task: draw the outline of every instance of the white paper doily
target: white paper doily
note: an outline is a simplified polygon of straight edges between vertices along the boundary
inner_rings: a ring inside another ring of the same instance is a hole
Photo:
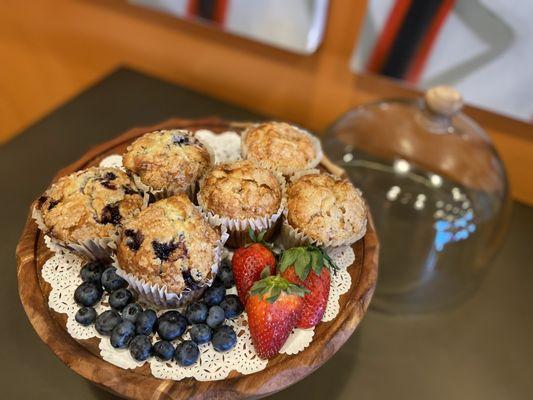
[[[99,346],[102,358],[119,367],[126,369],[133,369],[143,364],[136,361],[131,357],[128,350],[118,350],[111,347],[108,338],[99,335],[93,326],[83,327],[74,320],[78,307],[74,300],[74,291],[82,282],[79,274],[82,264],[81,258],[67,252],[58,252],[42,266],[42,278],[52,286],[48,301],[50,307],[57,312],[67,314],[68,318],[66,326],[69,333],[75,339],[101,338]],[[226,322],[234,327],[238,340],[235,348],[225,353],[216,352],[210,344],[200,345],[201,354],[199,362],[192,367],[180,367],[174,362],[162,362],[152,358],[148,360],[153,375],[157,378],[179,380],[188,377],[201,381],[209,381],[225,379],[232,370],[245,374],[257,372],[265,368],[269,362],[258,357],[252,344],[246,320],[246,315],[244,312],[238,319]],[[351,278],[346,268],[354,262],[355,256],[351,247],[346,246],[328,250],[329,255],[339,268],[331,277],[331,288],[327,306],[323,321],[332,321],[339,312],[339,297],[350,289]],[[240,137],[234,131],[216,135],[206,129],[196,133],[215,150],[216,163],[240,158]],[[296,354],[308,347],[314,337],[314,329],[295,329],[281,350],[285,354]],[[122,158],[118,155],[112,155],[102,160],[101,165],[118,167],[122,167]],[[106,294],[103,299],[95,308],[99,314],[108,308]],[[46,244],[50,247],[50,240],[46,237]],[[234,293],[235,288],[227,290]],[[186,340],[188,332],[183,336]]]
[[[240,135],[232,131],[224,132],[220,134],[216,134],[208,130],[199,130],[194,134],[200,141],[208,144],[212,149],[215,155],[215,162],[218,163],[234,161],[241,159],[241,142]]]

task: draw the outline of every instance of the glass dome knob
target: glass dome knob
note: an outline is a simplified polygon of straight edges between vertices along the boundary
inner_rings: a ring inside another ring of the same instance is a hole
[[[443,85],[433,87],[426,91],[424,98],[427,106],[431,111],[444,116],[451,117],[458,113],[464,106],[463,99],[459,91],[452,87]]]

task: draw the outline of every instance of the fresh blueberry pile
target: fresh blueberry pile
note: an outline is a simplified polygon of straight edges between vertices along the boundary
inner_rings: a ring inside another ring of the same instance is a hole
[[[138,361],[143,361],[153,356],[162,361],[175,360],[180,366],[190,366],[195,364],[200,356],[199,346],[210,342],[215,350],[221,352],[229,351],[236,345],[237,339],[236,333],[231,326],[224,324],[225,320],[237,317],[243,312],[244,308],[237,295],[226,295],[226,288],[231,288],[234,284],[230,262],[224,261],[219,268],[219,272],[212,286],[206,290],[202,298],[188,305],[183,313],[176,310],[167,311],[158,316],[153,309],[144,309],[136,300],[134,295],[127,287],[127,282],[116,274],[116,268],[96,262],[91,262],[83,266],[80,272],[83,283],[75,290],[74,299],[80,307],[75,316],[76,321],[83,326],[94,325],[98,333],[109,337],[111,345],[118,349],[129,349],[131,356]],[[110,308],[98,315],[94,307],[104,297],[104,291],[109,294],[108,301]],[[183,335],[189,332],[190,340],[184,340]],[[157,341],[152,345],[153,335],[157,335]]]

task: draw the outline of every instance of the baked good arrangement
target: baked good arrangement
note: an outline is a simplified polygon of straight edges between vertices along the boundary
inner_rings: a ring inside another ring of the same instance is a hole
[[[240,388],[227,398],[270,394],[304,377],[332,355],[324,351],[329,340],[335,352],[354,330],[368,306],[376,282],[377,243],[362,194],[345,176],[339,176],[321,165],[323,154],[317,136],[285,122],[267,122],[258,124],[220,123],[222,130],[207,123],[179,124],[137,134],[121,147],[123,152],[106,152],[88,167],[59,178],[33,205],[31,224],[36,224],[49,258],[44,259],[38,273],[48,290],[46,302],[54,314],[60,314],[67,334],[82,346],[91,341],[92,354],[115,371],[132,370],[151,381],[168,380],[189,385],[215,382],[219,385],[233,385],[249,376],[280,373],[298,361],[309,369],[295,369],[292,379],[281,379],[270,388],[252,385]],[[124,394],[114,381],[102,385]],[[218,387],[204,385],[206,397]],[[176,391],[169,398],[187,398]],[[348,299],[352,294],[357,300],[357,305]]]

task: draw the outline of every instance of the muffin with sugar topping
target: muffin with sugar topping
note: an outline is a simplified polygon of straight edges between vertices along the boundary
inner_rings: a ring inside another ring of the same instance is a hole
[[[200,296],[205,288],[212,283],[217,271],[223,245],[223,236],[218,229],[212,227],[196,208],[185,194],[178,194],[151,204],[138,215],[126,224],[117,247],[116,261],[117,273],[125,278],[133,289],[148,301],[160,306],[175,306],[182,305]]]
[[[51,185],[39,199],[34,210],[34,215],[42,230],[52,238],[61,246],[78,253],[86,258],[107,259],[110,254],[109,244],[117,239],[124,223],[139,213],[144,203],[144,193],[137,188],[131,178],[121,170],[113,168],[92,167],[61,178],[55,183]]]
[[[126,169],[137,176],[144,185],[149,186],[158,197],[164,197],[178,193],[187,193],[191,198],[194,194],[197,181],[211,165],[212,159],[209,149],[195,137],[194,133],[186,130],[163,130],[147,133],[136,140],[128,147],[126,152],[123,156],[123,164]]]
[[[323,246],[335,246],[352,244],[364,236],[367,222],[365,203],[359,191],[353,186],[349,180],[316,171],[301,176],[293,181],[287,188],[287,204],[286,217],[282,229],[283,241],[292,245],[311,243]]]
[[[235,248],[244,245],[248,239],[248,231],[251,227],[255,232],[266,231],[266,238],[271,236],[284,208],[284,180],[280,174],[254,164],[249,161],[244,160],[235,162],[225,163],[217,165],[207,172],[201,181],[198,196],[198,203],[212,224],[216,226],[223,225],[227,228],[230,236],[228,244]]]
[[[320,143],[318,139],[306,131],[288,123],[280,122],[269,122],[255,125],[245,130],[242,135],[242,143],[241,147],[243,158],[255,162],[272,170],[281,172],[284,175],[291,175],[296,172],[316,167],[322,158],[322,152]]]

